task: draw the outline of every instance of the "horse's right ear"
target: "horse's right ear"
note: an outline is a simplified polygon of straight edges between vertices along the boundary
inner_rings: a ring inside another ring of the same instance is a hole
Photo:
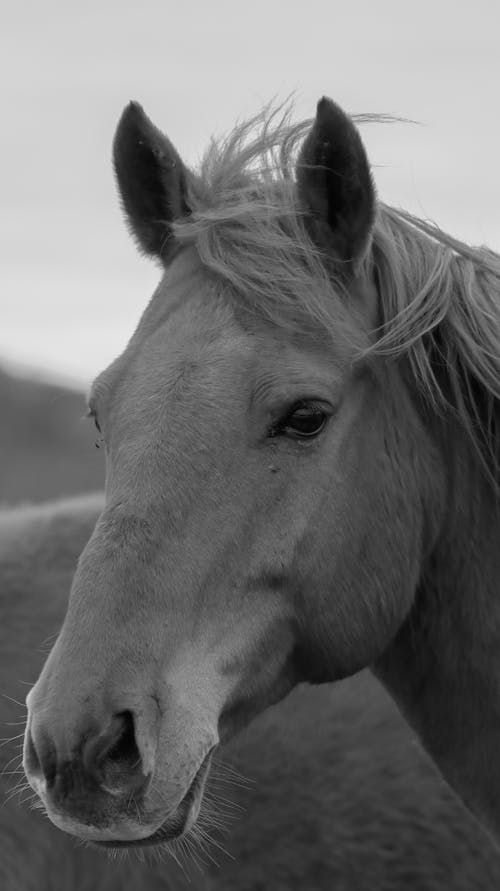
[[[333,101],[325,97],[319,101],[313,126],[304,142],[297,162],[297,182],[299,198],[309,214],[313,238],[324,247],[328,247],[347,270],[354,269],[367,252],[375,217],[376,197],[366,153],[358,132],[351,118]]]
[[[117,128],[113,145],[113,162],[122,203],[131,231],[143,252],[165,262],[172,243],[171,222],[187,215],[189,211],[186,199],[187,170],[178,154],[165,135],[154,126],[138,103],[132,102],[125,108]]]

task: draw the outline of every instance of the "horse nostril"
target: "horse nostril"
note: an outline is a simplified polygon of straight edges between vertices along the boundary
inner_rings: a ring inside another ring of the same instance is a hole
[[[114,715],[109,730],[95,741],[88,744],[83,756],[86,769],[91,772],[104,788],[111,792],[135,791],[146,782],[146,778],[143,771],[143,762],[136,740],[133,714],[129,710]]]
[[[27,728],[24,749],[24,768],[26,773],[34,776],[42,773],[40,761],[34,745],[31,730]]]
[[[135,738],[135,732],[133,716],[130,711],[125,711],[115,716],[119,723],[117,730],[118,736],[106,753],[106,758],[110,761],[130,766],[134,766],[136,762],[141,760]]]
[[[35,743],[31,729],[27,729],[24,750],[24,767],[26,776],[38,779],[44,778],[49,787],[54,783],[57,771],[57,761],[55,749],[48,739],[44,734],[40,734]]]

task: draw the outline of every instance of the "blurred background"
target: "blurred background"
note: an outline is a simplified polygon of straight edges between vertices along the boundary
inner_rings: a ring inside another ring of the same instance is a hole
[[[294,92],[297,118],[312,116],[318,97],[329,94],[350,112],[383,112],[410,118],[419,124],[366,125],[362,130],[382,199],[433,220],[456,236],[500,250],[500,179],[497,168],[500,142],[500,117],[498,113],[500,4],[495,0],[459,4],[450,0],[421,0],[416,4],[392,0],[346,2],[255,0],[249,5],[227,0],[193,0],[189,3],[115,0],[43,0],[3,5],[0,44],[2,123],[0,184],[0,502],[11,503],[101,487],[103,479],[103,456],[94,447],[95,433],[84,415],[84,393],[95,375],[122,350],[158,280],[158,269],[137,255],[121,219],[110,163],[112,135],[123,106],[132,98],[140,101],[151,118],[166,131],[188,164],[195,163],[211,135],[227,131],[236,119],[251,115],[273,96],[282,99]]]

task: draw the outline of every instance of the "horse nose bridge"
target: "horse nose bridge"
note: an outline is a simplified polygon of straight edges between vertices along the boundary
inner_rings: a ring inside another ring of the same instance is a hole
[[[235,527],[224,518],[217,527],[217,535],[207,531],[205,514],[198,504],[183,513],[175,504],[154,503],[146,506],[116,494],[101,516],[76,572],[63,637],[71,639],[71,647],[78,651],[79,660],[91,647],[97,660],[106,660],[110,653],[115,657],[121,640],[125,637],[130,644],[132,626],[136,640],[144,632],[148,638],[154,615],[174,607],[176,628],[188,615],[194,598],[210,584],[215,586],[231,565],[236,570],[236,554],[241,555],[241,537],[235,536]],[[206,546],[193,547],[193,542],[205,542]],[[168,626],[163,625],[164,632],[168,634]]]

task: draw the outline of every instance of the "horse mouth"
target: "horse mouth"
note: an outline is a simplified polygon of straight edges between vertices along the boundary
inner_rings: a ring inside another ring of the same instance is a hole
[[[195,822],[198,816],[206,780],[208,775],[213,749],[211,749],[205,757],[183,798],[177,807],[173,815],[169,816],[165,821],[154,833],[144,838],[125,840],[116,839],[99,841],[93,839],[91,843],[100,847],[111,848],[127,848],[159,845],[167,843],[181,836],[189,830]]]

